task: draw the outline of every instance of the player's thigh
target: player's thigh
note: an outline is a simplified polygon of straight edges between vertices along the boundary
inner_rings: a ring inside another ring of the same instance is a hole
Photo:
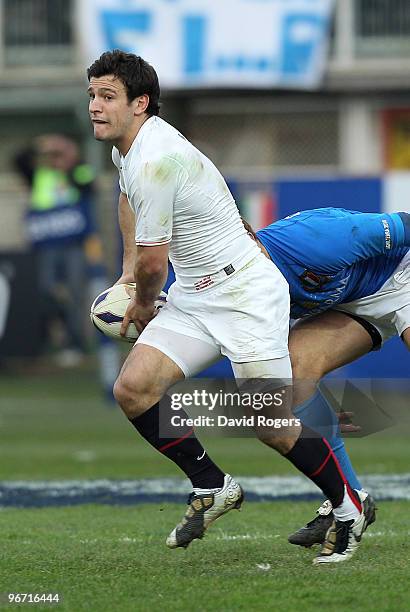
[[[164,307],[160,309],[157,315],[144,330],[138,339],[137,344],[142,343],[158,349],[178,365],[186,378],[192,377],[217,361],[221,358],[220,346],[202,324],[197,315],[196,309],[200,309],[201,304],[197,304],[196,297],[179,291],[173,284],[168,293],[168,298]]]
[[[163,397],[169,388],[186,377],[188,372],[200,371],[221,358],[218,347],[196,338],[186,336],[177,332],[152,325],[148,325],[139,338],[126,360],[114,387],[114,395],[126,415],[130,418],[140,415],[151,407]]]
[[[233,370],[241,392],[244,396],[244,412],[247,417],[251,417],[253,421],[253,427],[256,435],[262,442],[284,454],[289,453],[300,433],[300,426],[293,417],[292,409],[293,403],[292,371],[290,357],[288,356],[276,359],[260,361],[239,363],[232,363]]]
[[[219,346],[210,338],[199,329],[185,325],[184,319],[176,324],[172,319],[164,317],[162,310],[151,324],[146,327],[137,341],[136,345],[146,345],[157,349],[179,367],[185,378],[192,377],[213,364],[222,358]]]
[[[291,383],[292,375],[292,369],[289,355],[281,358],[258,361],[236,363],[238,362],[232,362],[232,368],[236,379],[269,379],[273,381],[276,380],[279,386],[287,385]]]
[[[324,375],[357,359],[372,350],[373,346],[371,337],[361,324],[344,313],[335,311],[328,311],[319,315],[299,321],[291,328],[289,339],[289,347],[294,378],[299,379],[313,379],[318,380]]]
[[[170,386],[184,378],[181,368],[168,356],[154,347],[142,344],[136,344],[127,357],[124,363],[114,388],[114,394],[117,400],[123,408],[136,414],[143,411],[156,403],[165,393]]]

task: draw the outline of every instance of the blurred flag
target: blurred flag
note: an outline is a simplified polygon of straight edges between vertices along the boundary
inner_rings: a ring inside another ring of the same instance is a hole
[[[277,203],[275,193],[275,188],[273,182],[262,182],[258,183],[236,180],[230,180],[228,184],[230,189],[233,194],[241,215],[252,227],[256,231],[268,225],[278,219]]]

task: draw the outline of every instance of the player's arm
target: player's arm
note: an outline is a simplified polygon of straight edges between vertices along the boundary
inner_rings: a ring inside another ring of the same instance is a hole
[[[167,280],[168,270],[168,258],[169,246],[167,242],[166,244],[154,246],[137,246],[137,254],[134,271],[134,275],[136,286],[136,292],[139,304],[145,307],[152,305],[160,293]]]
[[[123,244],[123,256],[122,273],[116,284],[121,283],[135,282],[134,275],[135,266],[137,254],[137,247],[135,243],[135,214],[129,204],[127,196],[122,192],[120,192],[118,207],[118,214],[119,224],[121,232]]]
[[[168,272],[168,242],[167,244],[152,246],[138,246],[134,269],[134,278],[136,285],[136,290],[135,297],[131,300],[124,317],[120,332],[124,336],[131,321],[133,321],[138,331],[141,332],[147,324],[156,314],[155,307],[155,301],[166,281]]]
[[[365,219],[365,229],[367,232],[367,241],[370,249],[374,248],[375,254],[385,254],[393,248],[400,247],[410,246],[410,214],[403,212],[396,213],[368,214],[364,213],[356,216],[360,218],[370,217],[371,221],[368,225]]]
[[[394,248],[406,246],[410,246],[410,215],[403,213],[382,214],[364,213],[334,208],[323,208],[325,209],[306,210],[276,222],[257,232],[256,236],[267,249],[272,260],[277,253],[279,258],[303,265],[312,271],[322,274],[333,274],[357,262],[387,254]]]
[[[406,235],[401,212],[389,214],[361,213],[339,209],[322,209],[318,211],[306,211],[301,223],[296,220],[293,226],[295,244],[292,243],[292,250],[300,249],[300,257],[312,270],[319,269],[323,272],[332,274],[354,263],[382,255],[386,255],[393,249],[406,246]]]
[[[410,225],[409,221],[410,217],[407,213],[393,213],[389,214],[385,213],[378,214],[366,213],[359,213],[347,219],[349,226],[345,228],[348,230],[347,235],[350,241],[350,251],[351,263],[380,255],[387,255],[392,249],[406,246],[410,246]]]
[[[152,246],[138,246],[133,275],[136,286],[135,297],[131,298],[130,303],[124,316],[120,331],[121,336],[125,336],[129,324],[133,322],[140,333],[148,323],[156,314],[155,305],[155,301],[162,289],[167,279],[168,271],[168,254],[169,248],[168,243],[160,245]]]

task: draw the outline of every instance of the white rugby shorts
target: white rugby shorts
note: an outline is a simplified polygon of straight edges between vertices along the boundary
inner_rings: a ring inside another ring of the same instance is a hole
[[[354,314],[370,322],[379,332],[383,343],[395,335],[401,336],[404,331],[410,327],[410,250],[404,257],[396,269],[391,276],[378,291],[371,295],[363,297],[354,301],[339,305],[334,309]]]
[[[157,348],[173,360],[182,370],[186,376],[192,376],[218,360],[222,355],[227,356],[233,363],[244,363],[277,359],[288,356],[289,311],[290,307],[289,288],[287,282],[274,263],[260,253],[249,263],[214,286],[209,286],[194,293],[183,292],[175,283],[169,290],[167,303],[139,336],[137,343],[146,344]]]

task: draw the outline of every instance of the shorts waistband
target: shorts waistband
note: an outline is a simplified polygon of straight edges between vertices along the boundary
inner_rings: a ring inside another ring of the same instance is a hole
[[[194,283],[193,287],[195,293],[200,292],[211,287],[218,285],[225,280],[234,274],[246,267],[254,261],[260,254],[258,253],[249,259],[248,258],[240,260],[234,264],[230,263],[221,270],[215,273],[208,275],[206,275]]]
[[[218,272],[211,275],[207,275],[195,282],[193,286],[196,292],[201,291],[216,284],[222,281],[227,277],[233,274],[237,271],[233,264],[230,264]]]

